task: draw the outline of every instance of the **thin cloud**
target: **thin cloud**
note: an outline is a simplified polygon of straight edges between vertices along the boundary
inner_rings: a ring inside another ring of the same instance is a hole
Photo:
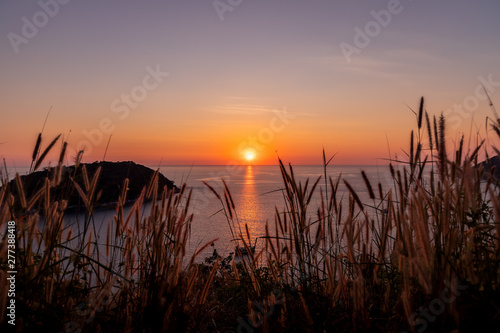
[[[273,113],[285,111],[290,114],[298,116],[315,116],[319,114],[308,112],[292,112],[288,111],[286,107],[280,108],[274,108],[266,106],[249,104],[232,104],[228,105],[214,107],[211,111],[215,113],[230,115],[259,115],[269,113]]]

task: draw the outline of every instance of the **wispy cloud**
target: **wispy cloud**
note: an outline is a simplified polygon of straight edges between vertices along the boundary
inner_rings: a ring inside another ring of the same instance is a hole
[[[211,112],[228,115],[263,115],[261,114],[280,112],[284,110],[292,114],[302,116],[312,116],[317,114],[307,112],[292,112],[288,110],[286,106],[274,107],[266,105],[260,104],[256,104],[252,103],[250,98],[243,97],[237,96],[222,96],[224,100],[224,103],[210,108]]]
[[[240,104],[232,104],[217,106],[211,110],[216,113],[229,114],[253,115],[273,112],[277,109],[266,106],[242,103]]]
[[[445,58],[430,51],[420,49],[408,48],[394,48],[374,51],[368,56],[356,58],[351,64],[347,63],[342,55],[322,56],[311,57],[310,61],[318,65],[329,68],[332,71],[342,75],[359,75],[365,77],[400,80],[403,72],[407,78],[414,77],[420,77],[431,78],[435,73],[433,69],[438,64],[442,64],[454,60]]]

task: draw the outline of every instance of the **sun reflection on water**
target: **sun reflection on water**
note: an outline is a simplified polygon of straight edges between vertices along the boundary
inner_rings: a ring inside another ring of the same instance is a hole
[[[262,236],[264,231],[265,221],[263,221],[263,215],[260,206],[260,202],[255,183],[253,166],[249,165],[246,170],[242,192],[239,202],[239,217],[243,231],[245,223],[246,223],[250,232],[251,242],[253,243],[256,237]]]

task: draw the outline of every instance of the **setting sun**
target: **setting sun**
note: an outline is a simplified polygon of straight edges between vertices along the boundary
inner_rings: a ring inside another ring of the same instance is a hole
[[[256,155],[255,151],[253,150],[247,150],[244,154],[245,159],[249,162],[255,159]]]

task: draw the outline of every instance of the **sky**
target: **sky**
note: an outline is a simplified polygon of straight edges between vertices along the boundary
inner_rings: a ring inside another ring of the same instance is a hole
[[[0,0],[0,156],[9,165],[29,165],[38,133],[43,129],[42,149],[59,133],[69,146],[66,162],[72,164],[78,150],[84,150],[83,162],[131,160],[148,165],[183,165],[276,164],[279,158],[293,164],[321,164],[323,148],[329,156],[336,154],[332,163],[342,165],[373,165],[392,157],[402,157],[409,144],[410,131],[416,128],[415,116],[410,109],[417,110],[421,96],[425,97],[425,108],[431,116],[447,115],[447,143],[453,147],[461,134],[480,133],[486,137],[485,118],[493,115],[484,89],[495,104],[500,106],[500,2],[496,0],[465,1],[385,0],[368,1],[284,0],[197,0],[187,1],[147,0],[140,1],[54,0],[27,1]],[[57,163],[60,140],[43,165]]]

